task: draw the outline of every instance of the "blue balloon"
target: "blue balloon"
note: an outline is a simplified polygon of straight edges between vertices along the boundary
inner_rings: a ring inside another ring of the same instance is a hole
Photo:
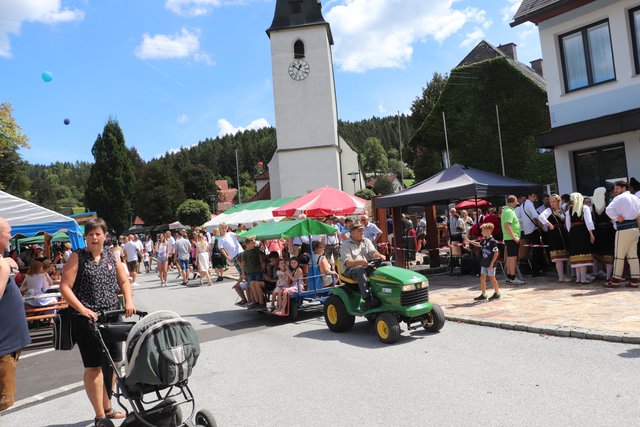
[[[66,118],[65,117],[64,121],[63,121],[65,125],[69,125],[70,123],[70,119]]]
[[[44,71],[41,76],[43,81],[45,82],[49,82],[52,81],[53,77],[52,73],[49,71]]]

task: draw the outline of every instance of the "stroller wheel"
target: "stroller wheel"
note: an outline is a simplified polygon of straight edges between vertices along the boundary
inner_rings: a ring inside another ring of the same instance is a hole
[[[199,410],[195,416],[195,420],[196,426],[209,427],[216,427],[217,425],[215,419],[209,410]]]
[[[95,421],[95,427],[114,427],[114,426],[113,422],[109,419],[107,418],[100,418]]]

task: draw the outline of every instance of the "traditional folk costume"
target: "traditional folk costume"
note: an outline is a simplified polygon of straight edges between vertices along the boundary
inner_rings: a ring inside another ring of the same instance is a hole
[[[612,220],[616,221],[616,226],[617,230],[615,238],[615,257],[613,278],[604,286],[613,287],[617,287],[622,279],[625,257],[629,263],[630,273],[630,281],[629,285],[633,287],[638,287],[638,281],[640,278],[640,267],[637,254],[640,234],[638,227],[638,218],[640,215],[640,199],[628,191],[625,191],[614,198],[606,209],[606,213]]]
[[[567,213],[565,219],[566,228],[569,230],[569,251],[571,268],[576,268],[576,283],[585,283],[592,281],[592,278],[588,277],[586,273],[587,266],[593,266],[593,256],[591,238],[591,232],[595,229],[589,207],[583,205],[583,196],[579,193],[572,193],[571,200],[573,207]]]
[[[615,244],[614,244],[616,231],[612,222],[605,210],[606,206],[606,188],[600,187],[594,190],[594,194],[592,198],[593,206],[593,221],[595,225],[594,236],[595,234],[595,241],[593,253],[595,259],[607,266],[613,265]],[[607,267],[607,279],[610,278],[610,267]]]
[[[569,243],[569,234],[565,225],[565,215],[560,211],[554,212],[550,207],[543,210],[538,217],[539,221],[546,226],[552,224],[554,228],[546,233],[545,238],[545,244],[549,246],[550,256],[552,262],[561,261],[567,261],[569,258],[568,241]]]
[[[565,214],[560,210],[555,211],[550,207],[545,209],[538,215],[538,220],[544,225],[547,230],[544,236],[544,242],[549,248],[549,254],[552,261],[555,264],[558,275],[559,282],[570,282],[572,278],[565,278],[565,262],[569,260],[569,253],[568,248],[569,238],[569,234],[565,225]]]

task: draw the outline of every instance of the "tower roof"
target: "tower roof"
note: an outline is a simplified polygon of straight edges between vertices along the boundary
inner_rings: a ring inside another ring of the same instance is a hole
[[[319,25],[325,25],[327,29],[330,44],[334,45],[329,23],[325,21],[322,12],[321,0],[277,0],[273,21],[269,29],[266,30],[268,35],[273,31]]]

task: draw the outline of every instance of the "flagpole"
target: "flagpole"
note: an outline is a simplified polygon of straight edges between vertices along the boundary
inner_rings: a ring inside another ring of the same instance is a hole
[[[447,157],[445,167],[445,169],[449,167],[450,167],[451,163],[449,150],[447,130],[445,112],[443,111],[442,113],[444,130],[446,149],[446,153]]]

